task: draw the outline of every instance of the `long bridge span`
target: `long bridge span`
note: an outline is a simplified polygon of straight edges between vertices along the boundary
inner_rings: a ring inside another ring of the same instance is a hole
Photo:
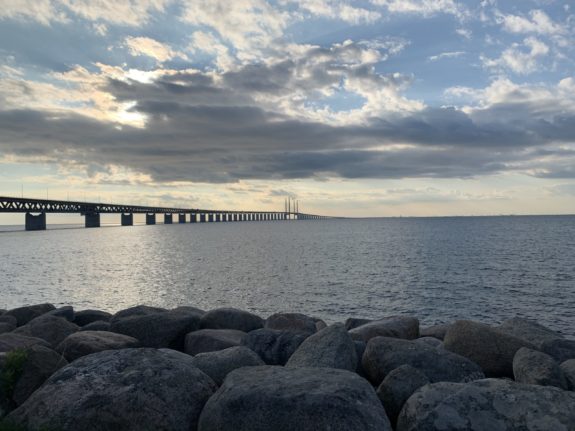
[[[25,230],[46,230],[46,213],[59,213],[80,214],[85,217],[85,228],[100,227],[100,214],[119,214],[122,226],[133,226],[133,214],[146,214],[146,225],[156,225],[156,214],[163,214],[165,224],[172,224],[175,214],[179,223],[233,222],[250,221],[320,220],[336,218],[332,217],[300,213],[296,206],[293,211],[291,205],[286,207],[284,211],[252,211],[218,210],[191,208],[180,208],[149,206],[142,206],[118,204],[68,201],[7,197],[0,197],[0,213],[25,213]]]

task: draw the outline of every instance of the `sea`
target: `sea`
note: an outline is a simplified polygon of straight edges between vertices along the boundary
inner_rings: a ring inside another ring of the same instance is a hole
[[[469,318],[494,325],[514,316],[530,318],[571,337],[575,337],[575,216],[502,216],[496,217],[390,218],[154,225],[114,226],[88,229],[77,226],[50,226],[47,231],[27,232],[20,227],[0,226],[0,309],[47,302],[57,305],[72,305],[77,309],[96,308],[112,312],[135,305],[144,304],[169,308],[186,304],[208,310],[226,306],[248,310],[265,317],[276,312],[299,312],[322,318],[329,323],[356,317],[375,319],[393,315],[411,315],[419,318],[423,326]]]

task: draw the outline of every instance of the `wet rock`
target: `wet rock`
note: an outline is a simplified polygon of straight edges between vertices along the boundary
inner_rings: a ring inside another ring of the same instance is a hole
[[[207,352],[217,351],[241,345],[242,341],[247,335],[245,332],[231,329],[202,329],[187,334],[185,338],[185,343],[184,352],[190,355],[195,355]]]
[[[17,349],[25,349],[34,345],[40,345],[46,347],[51,347],[49,343],[42,339],[34,337],[31,337],[11,332],[11,333],[0,334],[0,352],[8,352]]]
[[[328,327],[308,337],[302,343],[291,356],[285,365],[288,367],[319,367],[345,369],[351,371],[356,371],[358,361],[355,344],[349,335],[343,324],[339,323]]]
[[[429,379],[419,370],[409,365],[402,365],[389,373],[378,387],[377,394],[381,401],[384,407],[388,417],[393,425],[395,424],[402,407],[407,400],[416,390],[425,385],[430,383]]]
[[[302,332],[312,334],[316,332],[316,319],[300,313],[277,313],[268,317],[265,321],[264,328],[269,329],[287,331]]]
[[[75,312],[72,306],[62,306],[46,313],[43,315],[47,315],[64,318],[70,322],[74,322],[75,316]]]
[[[80,331],[110,331],[111,325],[109,322],[103,321],[95,321],[85,325],[80,328]]]
[[[497,327],[498,330],[528,342],[540,350],[543,343],[547,341],[563,337],[562,335],[538,323],[524,318],[516,317],[507,320]]]
[[[481,368],[476,364],[468,359],[443,349],[439,349],[412,341],[386,337],[377,337],[369,341],[362,360],[363,367],[370,381],[378,386],[391,371],[403,365],[409,365],[419,370],[432,382],[446,381],[457,382],[471,381],[484,378]]]
[[[164,308],[148,306],[144,305],[140,305],[132,307],[119,311],[110,317],[110,322],[112,323],[118,320],[123,319],[130,317],[150,315],[155,314],[162,313],[168,311],[168,310]],[[100,318],[96,320],[104,320],[106,319]]]
[[[170,310],[173,312],[187,313],[196,314],[201,316],[205,314],[207,312],[206,311],[195,307],[189,306],[180,306]]]
[[[112,316],[110,313],[98,310],[94,310],[88,309],[90,310],[82,310],[75,313],[75,318],[73,322],[82,327],[83,327],[94,322],[99,321],[109,322]]]
[[[452,430],[481,431],[490,430],[505,431],[528,430],[571,430],[575,421],[575,393],[565,391],[552,387],[520,384],[506,379],[487,379],[468,383],[438,383],[424,386],[409,398],[402,409],[398,420],[397,431],[419,431]]]
[[[75,324],[63,318],[50,315],[42,315],[32,320],[25,325],[18,327],[13,333],[26,336],[40,338],[46,341],[54,348],[68,336],[73,333],[78,331],[79,327]]]
[[[15,316],[7,315],[0,315],[0,323],[4,323],[9,324],[12,326],[17,327],[17,320]]]
[[[246,332],[261,328],[263,327],[264,321],[261,317],[246,311],[233,308],[219,308],[207,312],[201,317],[200,328],[203,329],[233,329]]]
[[[53,374],[68,363],[60,354],[49,348],[39,345],[34,345],[26,349],[27,356],[21,373],[14,387],[12,398],[17,405],[24,403],[32,393],[36,390]]]
[[[200,417],[199,431],[315,431],[320,430],[343,431],[391,431],[391,427],[380,402],[370,384],[354,373],[344,370],[321,368],[291,368],[268,366],[243,368],[233,371],[226,378],[223,385],[207,403]]]
[[[16,325],[15,325],[11,323],[4,322],[0,322],[0,334],[11,332],[15,329],[16,329]]]
[[[453,323],[447,332],[444,341],[444,348],[469,359],[480,365],[486,376],[491,377],[513,377],[513,358],[518,350],[522,347],[535,348],[532,344],[484,324],[465,320],[460,320]]]
[[[17,319],[17,326],[21,326],[26,324],[35,318],[55,309],[54,305],[45,303],[47,304],[39,304],[28,306],[20,307],[13,309],[7,311],[4,315],[8,315],[13,316]]]
[[[442,341],[444,340],[445,335],[451,324],[438,324],[429,327],[421,328],[420,333],[420,337],[433,337]]]
[[[365,324],[369,323],[373,321],[372,319],[356,318],[347,318],[345,322],[345,326],[348,331],[352,329],[354,329]]]
[[[571,359],[575,359],[575,340],[561,339],[557,339],[553,340],[544,341],[541,346],[541,350],[554,358],[561,363],[567,360]]]
[[[222,350],[197,354],[193,359],[193,364],[210,377],[211,377],[218,386],[222,384],[226,376],[233,370],[243,367],[265,365],[259,356],[249,348],[242,346],[237,346]]]
[[[575,359],[570,359],[560,364],[560,367],[566,378],[568,382],[569,389],[573,391],[575,391]]]
[[[352,338],[367,342],[372,338],[379,336],[407,339],[414,339],[419,337],[419,322],[416,318],[405,316],[393,316],[383,319],[374,321],[360,326],[349,331]]]
[[[307,334],[288,331],[281,331],[263,328],[251,332],[242,340],[242,344],[257,353],[264,361],[267,365],[285,365],[291,356],[307,337]]]
[[[113,350],[137,347],[139,346],[139,341],[132,337],[111,332],[99,331],[79,331],[69,336],[65,339],[57,346],[56,351],[60,353],[70,362],[87,355],[107,350]]]
[[[58,371],[48,379],[44,385],[30,396],[27,401],[6,418],[9,422],[27,429],[57,429],[62,431],[75,430],[91,431],[110,430],[136,431],[145,430],[163,430],[184,431],[195,430],[201,410],[216,388],[214,382],[194,366],[189,356],[175,351],[161,351],[153,349],[124,349],[97,353],[81,358]]]
[[[200,324],[200,317],[198,314],[167,311],[169,312],[163,312],[139,315],[133,315],[123,318],[113,318],[111,321],[110,331],[136,338],[143,347],[149,347],[160,348],[167,347],[179,350],[183,350],[185,337],[189,332],[197,330]]]
[[[513,362],[513,369],[515,381],[520,383],[559,387],[563,389],[568,389],[568,383],[566,378],[558,363],[550,356],[542,352],[526,348],[521,348],[516,352]]]
[[[433,337],[421,337],[416,339],[413,341],[420,344],[424,344],[431,347],[438,348],[443,348],[443,342],[437,338]]]

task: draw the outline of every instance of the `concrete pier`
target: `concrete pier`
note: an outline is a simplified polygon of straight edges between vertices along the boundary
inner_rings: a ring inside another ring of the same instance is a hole
[[[100,214],[98,213],[86,213],[85,216],[85,227],[88,228],[96,228],[100,227]]]
[[[208,222],[212,223],[213,221],[214,223],[215,215],[216,214],[211,213],[209,214],[208,215]]]
[[[164,215],[164,224],[172,224],[173,222],[173,218],[171,213],[167,213],[165,214]]]
[[[186,223],[186,215],[185,213],[183,214],[179,214],[178,216],[178,220],[180,224],[185,223]]]
[[[147,214],[146,215],[146,225],[155,225],[156,223],[156,214],[154,213],[149,213]]]
[[[36,215],[28,212],[25,215],[25,230],[28,231],[42,230],[46,230],[46,213],[40,213]]]
[[[197,221],[197,214],[195,213],[191,213],[190,216],[190,223],[196,223]]]
[[[205,223],[207,218],[206,215],[207,214],[202,214],[204,213],[200,214],[200,223]]]
[[[121,225],[124,226],[132,226],[133,224],[133,215],[132,213],[128,213],[126,214],[122,213],[121,216]]]
[[[221,214],[217,213],[216,215],[215,213],[215,222],[221,222]]]

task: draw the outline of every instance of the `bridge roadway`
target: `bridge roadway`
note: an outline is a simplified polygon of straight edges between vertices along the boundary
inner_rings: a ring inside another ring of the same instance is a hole
[[[232,222],[247,221],[313,220],[329,219],[334,217],[321,216],[290,211],[279,212],[269,211],[248,211],[193,209],[128,205],[118,204],[82,202],[6,197],[0,197],[0,213],[25,213],[25,224],[26,230],[46,230],[46,213],[79,213],[85,217],[85,226],[89,228],[94,227],[100,227],[100,214],[121,214],[121,226],[133,226],[133,213],[146,214],[146,225],[156,225],[156,214],[164,214],[164,224],[172,224],[174,214],[178,214],[178,223]]]

